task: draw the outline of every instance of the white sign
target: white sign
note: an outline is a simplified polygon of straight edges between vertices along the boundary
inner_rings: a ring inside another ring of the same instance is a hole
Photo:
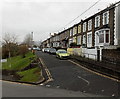
[[[7,62],[7,59],[1,59],[2,64],[3,62]]]

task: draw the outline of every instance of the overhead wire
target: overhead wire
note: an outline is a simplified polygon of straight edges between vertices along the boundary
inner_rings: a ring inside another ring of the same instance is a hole
[[[64,28],[73,22],[77,19],[88,11],[93,7],[99,2],[102,0],[99,0],[97,1],[87,9],[82,13],[75,18],[71,21],[62,27],[62,29],[66,29]],[[61,29],[60,27],[59,31]]]

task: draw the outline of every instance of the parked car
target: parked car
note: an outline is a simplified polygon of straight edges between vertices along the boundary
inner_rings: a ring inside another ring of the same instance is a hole
[[[33,51],[34,50],[40,51],[41,49],[38,47],[33,47]]]
[[[61,59],[65,59],[69,58],[70,55],[68,54],[66,50],[62,49],[58,49],[60,50],[57,50],[56,55],[56,57]]]
[[[44,52],[45,48],[44,49],[43,47],[42,52]]]
[[[50,52],[48,51],[52,48],[43,48],[42,51],[48,53]]]
[[[56,54],[56,49],[55,48],[51,48],[49,51],[50,54]]]
[[[44,48],[44,52],[47,52],[47,48]]]
[[[51,48],[47,48],[46,51],[48,54]]]

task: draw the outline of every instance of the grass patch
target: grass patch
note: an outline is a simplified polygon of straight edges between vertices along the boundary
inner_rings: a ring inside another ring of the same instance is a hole
[[[7,62],[3,63],[2,64],[2,69],[13,70],[20,70],[27,66],[34,60],[36,56],[31,53],[33,52],[28,52],[30,53],[27,53],[25,58],[22,58],[22,56],[11,57],[11,59],[9,58],[8,57]],[[32,60],[29,59],[32,58]],[[11,64],[11,65],[10,66],[10,64]]]
[[[40,80],[41,79],[42,79],[41,71],[39,67],[35,67],[37,68],[30,69],[22,72],[17,72],[17,75],[18,73],[21,77],[22,76],[21,80],[18,81],[31,82],[36,82]]]
[[[28,53],[27,53],[25,58],[22,58],[22,56],[11,57],[11,59],[7,59],[7,62],[3,63],[2,64],[2,69],[3,71],[8,70],[10,73],[12,70],[15,71],[16,74],[20,76],[20,80],[16,80],[18,81],[29,82],[37,82],[43,79],[42,73],[40,67],[39,69],[38,64],[36,67],[35,64],[33,64],[34,66],[31,67],[27,69],[24,68],[26,68],[30,66],[31,66],[30,63],[34,61],[35,62],[36,60],[36,64],[37,63],[36,59],[37,61],[37,56],[35,55],[31,52],[30,52]],[[7,76],[11,77],[10,75]],[[11,67],[10,65],[11,63]]]

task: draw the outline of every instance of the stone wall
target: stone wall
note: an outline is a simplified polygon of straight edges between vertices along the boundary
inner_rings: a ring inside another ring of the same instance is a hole
[[[120,50],[114,49],[103,49],[102,52],[102,56],[108,58],[113,58],[120,59]]]

